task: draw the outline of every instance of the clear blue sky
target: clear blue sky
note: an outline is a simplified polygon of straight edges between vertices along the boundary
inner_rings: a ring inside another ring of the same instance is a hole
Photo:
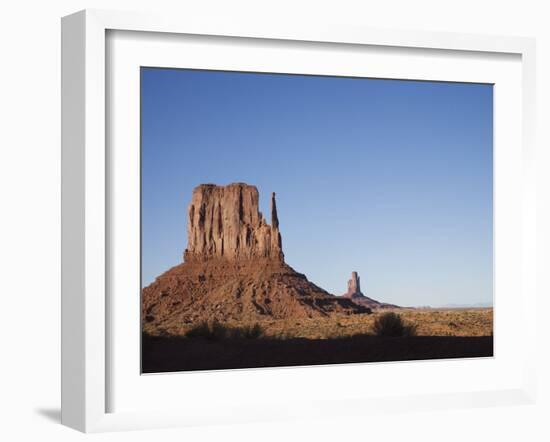
[[[364,294],[382,301],[406,305],[430,305],[492,303],[492,293],[493,91],[491,85],[369,79],[141,68],[142,151],[142,274],[144,286],[170,267],[180,263],[186,244],[186,212],[193,188],[200,183],[246,182],[259,188],[261,210],[268,215],[270,191],[276,192],[286,262],[332,294],[344,294],[351,271],[359,271]]]

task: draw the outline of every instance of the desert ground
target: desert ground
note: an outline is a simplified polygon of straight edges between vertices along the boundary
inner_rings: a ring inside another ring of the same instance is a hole
[[[373,335],[373,325],[377,317],[388,311],[393,311],[400,315],[404,321],[416,325],[416,336],[492,336],[493,330],[493,308],[449,309],[404,309],[380,310],[367,315],[346,315],[298,319],[268,319],[250,322],[234,321],[229,321],[222,323],[229,327],[243,327],[259,324],[263,331],[263,337],[278,339],[298,338],[315,339],[331,339],[349,337],[356,335]],[[143,331],[150,336],[184,336],[197,324],[168,324],[160,333],[158,328],[151,327],[146,323]]]
[[[357,362],[379,362],[474,357],[489,357],[493,355],[493,310],[489,308],[471,309],[399,309],[393,310],[408,324],[414,326],[415,332],[412,336],[391,337],[377,336],[374,329],[375,319],[388,311],[383,310],[368,314],[294,320],[268,320],[247,324],[232,322],[220,324],[220,330],[253,330],[256,326],[257,333],[240,333],[236,336],[212,333],[194,334],[197,325],[184,325],[153,333],[144,332],[142,371],[146,373],[197,370],[330,364]]]

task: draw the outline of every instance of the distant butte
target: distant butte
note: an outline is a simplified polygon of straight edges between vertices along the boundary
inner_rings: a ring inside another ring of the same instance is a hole
[[[348,282],[348,288],[346,293],[341,296],[345,298],[351,299],[354,303],[373,309],[383,309],[400,308],[399,306],[380,302],[366,296],[361,292],[360,283],[360,278],[357,272],[353,271],[351,274],[351,278]]]
[[[225,185],[203,184],[194,188],[188,211],[187,246],[184,252],[184,262],[168,270],[142,290],[142,322],[146,331],[153,333],[178,333],[178,327],[201,320],[238,321],[255,321],[263,319],[312,318],[340,314],[350,315],[371,312],[368,306],[361,305],[350,299],[332,295],[309,281],[305,275],[297,272],[285,263],[275,193],[271,194],[271,224],[267,223],[259,208],[259,195],[257,187],[243,183]]]

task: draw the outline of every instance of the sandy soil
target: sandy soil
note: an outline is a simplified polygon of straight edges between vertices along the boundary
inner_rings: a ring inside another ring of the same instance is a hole
[[[362,362],[375,362],[474,357],[488,357],[493,355],[493,309],[402,309],[396,310],[406,323],[416,325],[417,336],[392,338],[373,336],[373,323],[384,311],[376,312],[372,314],[350,315],[294,320],[265,320],[259,322],[263,331],[262,337],[254,339],[234,338],[214,339],[185,337],[185,333],[191,328],[188,324],[169,328],[161,336],[144,333],[142,344],[142,370],[149,373],[154,372],[310,365]],[[229,322],[223,325],[230,327],[241,327],[246,324]]]
[[[406,322],[416,324],[418,336],[492,336],[493,330],[493,308],[479,308],[475,309],[399,309],[395,310]],[[295,320],[278,320],[268,319],[261,321],[257,321],[262,327],[267,335],[278,338],[292,338],[325,339],[338,338],[360,334],[372,334],[372,327],[376,317],[388,310],[382,310],[369,315],[334,315],[324,318],[307,318]],[[190,324],[175,325],[171,324],[163,329],[167,335],[183,336],[194,325]],[[247,324],[242,322],[227,321],[227,325],[236,326]],[[144,330],[154,335],[159,334],[146,329]]]

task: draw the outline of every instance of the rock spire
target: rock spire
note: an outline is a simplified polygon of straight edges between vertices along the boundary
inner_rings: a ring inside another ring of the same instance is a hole
[[[357,294],[362,295],[360,287],[360,279],[357,272],[353,271],[351,275],[351,279],[349,280],[348,281],[348,290],[346,294],[347,296],[352,297]]]
[[[347,287],[347,292],[342,295],[343,298],[349,298],[353,302],[357,304],[368,308],[372,310],[387,309],[397,309],[401,307],[391,304],[380,302],[364,295],[361,291],[360,282],[360,278],[357,272],[353,271],[351,274],[351,279],[348,280]]]

